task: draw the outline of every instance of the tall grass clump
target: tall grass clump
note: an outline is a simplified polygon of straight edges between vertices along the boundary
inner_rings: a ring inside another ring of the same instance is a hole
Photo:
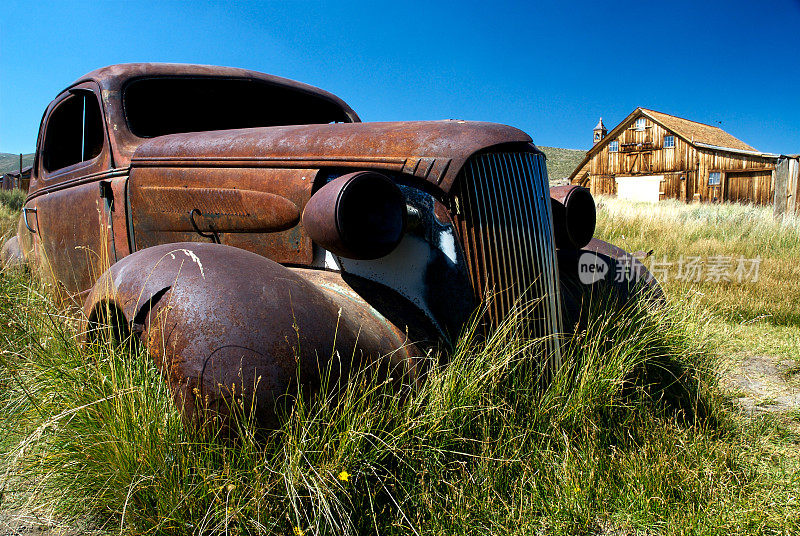
[[[27,193],[17,188],[9,190],[0,190],[0,205],[6,206],[11,211],[18,211],[22,208]]]
[[[426,380],[410,392],[372,374],[358,374],[335,396],[297,397],[274,432],[255,431],[245,413],[226,434],[182,420],[162,377],[147,354],[138,350],[76,344],[78,320],[64,315],[37,286],[17,274],[0,274],[0,427],[3,431],[0,483],[5,506],[63,520],[83,519],[102,531],[138,534],[443,534],[546,533],[561,534],[662,533],[747,534],[798,529],[798,514],[789,500],[797,485],[765,477],[758,469],[759,452],[747,444],[717,389],[713,358],[705,349],[706,333],[690,331],[687,305],[657,309],[645,302],[620,311],[597,301],[586,329],[563,343],[563,365],[546,385],[539,378],[542,341],[526,338],[523,315],[512,316],[485,339],[468,330],[444,365],[432,356]]]

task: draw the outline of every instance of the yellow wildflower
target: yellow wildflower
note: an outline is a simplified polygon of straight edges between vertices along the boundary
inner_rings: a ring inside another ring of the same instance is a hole
[[[346,470],[342,470],[337,476],[338,479],[343,482],[349,482],[349,477],[351,476]]]
[[[293,532],[294,536],[303,536],[304,532],[300,527],[295,526],[294,528],[293,526]]]

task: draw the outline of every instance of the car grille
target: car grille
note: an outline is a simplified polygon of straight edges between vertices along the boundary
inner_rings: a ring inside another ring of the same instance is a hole
[[[549,192],[544,156],[536,153],[514,152],[510,153],[487,153],[472,157],[462,169],[452,190],[454,219],[466,257],[472,286],[479,300],[490,295],[488,311],[492,324],[497,325],[516,305],[531,304],[530,316],[535,336],[561,334],[561,308]],[[561,360],[557,337],[552,337],[549,343],[556,359]]]

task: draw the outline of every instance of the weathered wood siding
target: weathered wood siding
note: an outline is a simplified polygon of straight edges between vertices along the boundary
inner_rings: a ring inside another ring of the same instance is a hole
[[[698,174],[701,179],[695,193],[700,193],[700,200],[718,200],[748,202],[763,204],[771,203],[773,192],[772,173],[775,167],[775,159],[768,158],[755,155],[747,155],[701,148],[697,150],[698,156]],[[707,185],[710,172],[720,172],[721,176],[720,185],[716,187]]]
[[[775,159],[771,158],[695,147],[690,140],[686,140],[642,114],[631,118],[616,138],[609,137],[603,140],[603,145],[577,173],[573,182],[588,186],[593,194],[616,195],[615,176],[664,175],[661,191],[662,197],[691,201],[735,200],[769,204],[773,195],[772,172],[775,167]],[[717,187],[708,185],[709,172],[721,172],[721,184]],[[674,140],[674,147],[664,147],[664,137],[672,135]],[[640,130],[636,128],[636,119],[640,117],[645,117],[645,128]],[[609,151],[610,141],[618,141],[618,152]]]
[[[789,206],[790,210],[796,214],[800,214],[800,158],[794,157],[789,163],[789,190],[791,194],[790,202]]]
[[[786,193],[785,208],[783,212],[791,214],[800,214],[800,155],[782,157],[781,162],[785,176],[785,189]]]

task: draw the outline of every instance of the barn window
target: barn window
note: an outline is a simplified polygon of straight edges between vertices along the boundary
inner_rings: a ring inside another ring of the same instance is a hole
[[[618,152],[619,148],[619,142],[616,140],[609,142],[609,152]]]
[[[635,124],[635,128],[637,131],[641,131],[645,130],[646,125],[646,121],[645,118],[637,118]]]
[[[709,174],[708,183],[710,186],[719,185],[721,181],[721,172],[710,172]]]
[[[664,148],[674,148],[675,145],[674,140],[674,136],[672,135],[665,135],[664,138]]]

